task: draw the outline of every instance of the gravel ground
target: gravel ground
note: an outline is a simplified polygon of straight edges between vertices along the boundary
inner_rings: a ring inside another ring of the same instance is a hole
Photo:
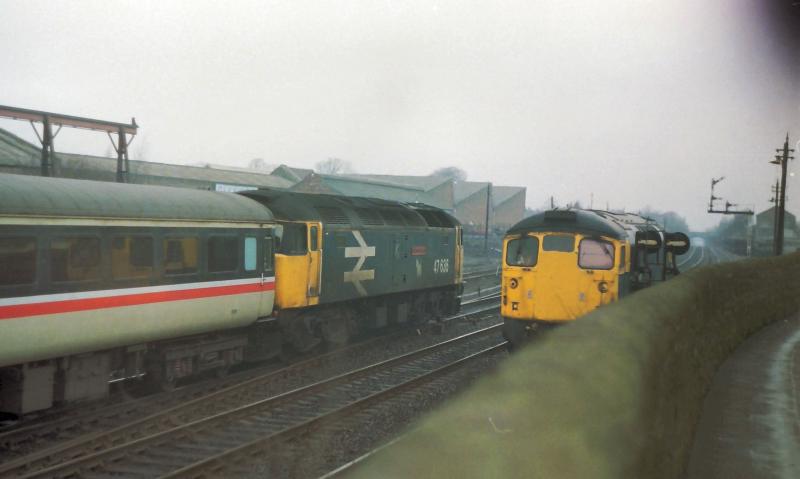
[[[369,410],[352,417],[342,424],[332,425],[316,432],[310,437],[293,441],[287,449],[287,453],[279,460],[252,464],[252,474],[244,477],[317,478],[401,435],[412,423],[464,390],[477,378],[492,371],[508,354],[504,352],[477,359],[452,373],[429,382],[426,386],[409,391],[377,405]]]

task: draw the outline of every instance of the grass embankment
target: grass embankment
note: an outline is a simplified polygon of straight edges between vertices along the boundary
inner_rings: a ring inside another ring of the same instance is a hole
[[[773,321],[785,318],[800,310],[800,254],[776,258],[767,258],[711,266],[690,272],[661,285],[640,292],[552,332],[505,362],[495,375],[481,379],[472,389],[420,423],[404,440],[372,457],[352,475],[359,477],[438,477],[638,478],[675,478],[683,476],[705,394],[717,367],[749,335]]]

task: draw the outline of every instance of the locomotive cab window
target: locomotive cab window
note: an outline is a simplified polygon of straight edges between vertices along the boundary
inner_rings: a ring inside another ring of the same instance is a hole
[[[101,276],[101,240],[96,237],[62,237],[53,239],[50,244],[50,266],[51,280],[57,282],[98,280]]]
[[[575,245],[575,237],[572,235],[552,235],[552,234],[544,237],[542,245],[542,251],[561,252],[573,252]]]
[[[237,271],[239,262],[239,242],[237,237],[219,236],[212,236],[208,238],[208,249],[207,251],[208,271],[212,273],[219,272],[230,272]]]
[[[7,237],[5,238],[0,238],[0,286],[7,286],[29,284],[34,282],[36,275],[36,238],[32,237]]]
[[[538,238],[529,236],[510,240],[507,244],[506,264],[510,266],[516,266],[531,267],[536,265],[538,258],[538,249],[539,243]]]
[[[579,267],[586,269],[595,269],[608,270],[613,268],[614,264],[614,245],[608,241],[586,238],[580,241],[579,247],[578,262]]]
[[[318,231],[319,231],[317,226],[311,226],[310,229],[310,251],[316,251],[319,249],[318,240]]]
[[[307,252],[307,229],[305,224],[287,223],[283,225],[283,235],[281,239],[278,253],[286,255],[305,255]]]

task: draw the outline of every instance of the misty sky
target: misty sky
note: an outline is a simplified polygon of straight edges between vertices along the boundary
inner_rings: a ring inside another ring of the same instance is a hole
[[[789,130],[793,144],[800,138],[800,18],[788,2],[762,0],[549,2],[387,1],[283,2],[140,1],[44,2],[0,0],[0,104],[127,122],[134,115],[142,128],[132,147],[133,159],[185,164],[201,162],[243,166],[257,156],[269,163],[308,167],[331,156],[346,159],[360,173],[427,174],[441,166],[458,165],[474,180],[527,187],[528,206],[541,208],[552,194],[560,204],[579,199],[586,207],[593,192],[595,207],[673,209],[686,216],[693,228],[706,228],[720,219],[705,213],[711,176],[726,176],[717,193],[733,201],[765,209],[777,168],[767,164]],[[56,139],[56,150],[105,155],[109,141],[101,134],[64,129]],[[790,210],[800,213],[800,162],[788,188]],[[27,123],[0,119],[0,127],[34,140]]]

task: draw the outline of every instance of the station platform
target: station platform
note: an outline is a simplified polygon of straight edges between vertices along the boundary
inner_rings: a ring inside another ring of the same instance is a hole
[[[724,479],[800,478],[800,315],[767,326],[740,345],[716,373],[709,393],[706,398],[691,455],[687,478],[692,479]]]

